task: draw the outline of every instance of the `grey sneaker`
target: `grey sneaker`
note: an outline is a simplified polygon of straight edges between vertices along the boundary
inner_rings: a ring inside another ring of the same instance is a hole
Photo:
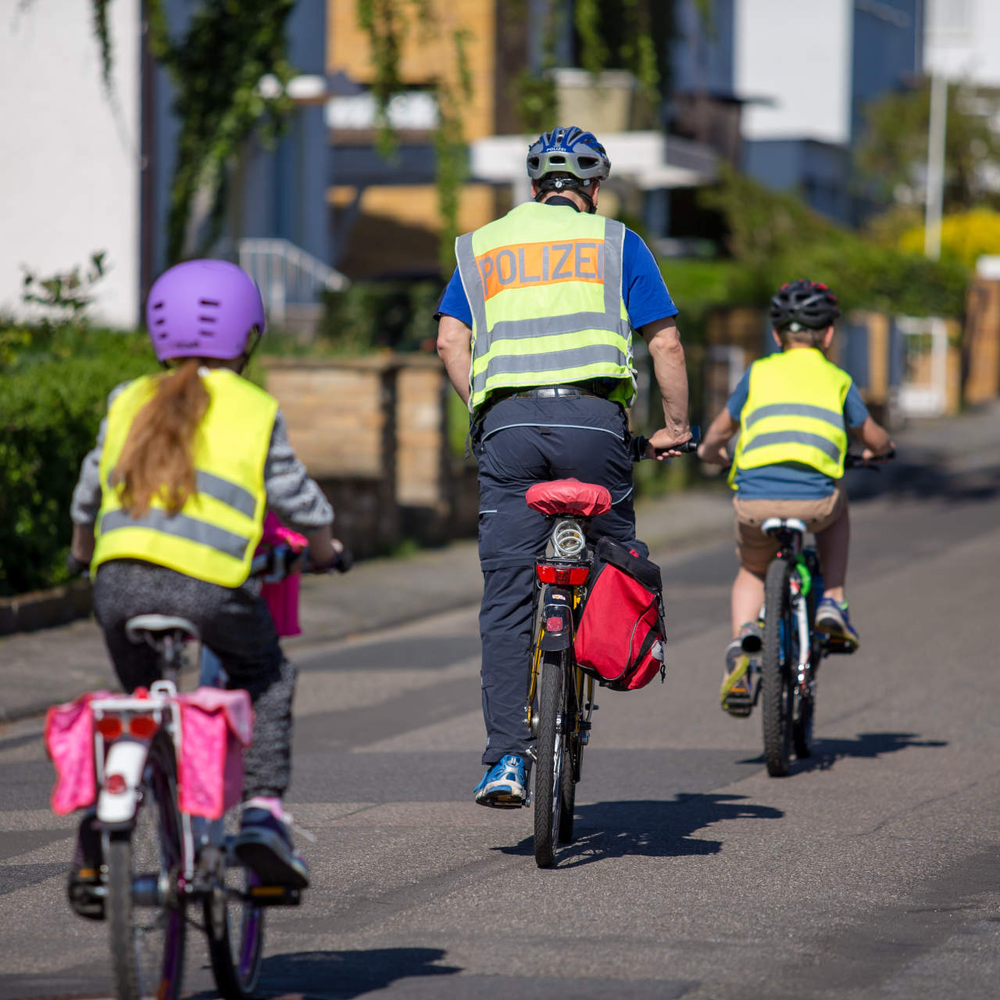
[[[826,636],[830,645],[835,651],[852,653],[860,647],[860,640],[858,634],[850,622],[847,603],[839,603],[829,597],[824,597],[817,608],[816,617],[816,629]]]

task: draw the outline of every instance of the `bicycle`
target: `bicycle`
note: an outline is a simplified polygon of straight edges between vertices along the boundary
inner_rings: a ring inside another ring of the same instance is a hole
[[[749,654],[760,653],[759,677],[752,704],[761,699],[764,755],[769,776],[780,777],[789,774],[792,751],[799,760],[811,757],[816,707],[817,677],[820,662],[828,656],[854,653],[854,648],[835,641],[814,628],[816,609],[822,597],[822,574],[818,551],[805,545],[806,526],[800,519],[771,517],[763,521],[761,531],[777,539],[780,548],[766,571],[764,603],[760,615],[763,626],[761,637],[748,636],[743,639],[743,651]],[[848,452],[846,467],[864,467],[879,472],[878,467],[863,463],[858,456]],[[883,459],[892,459],[895,451],[890,451]]]
[[[238,801],[225,803],[224,819],[206,819],[182,810],[178,776],[185,732],[176,682],[185,663],[185,645],[200,638],[194,624],[182,618],[148,614],[129,619],[125,632],[133,643],[147,642],[156,651],[160,676],[146,692],[95,698],[88,703],[94,722],[93,746],[97,788],[96,827],[100,831],[103,865],[92,884],[77,886],[75,904],[108,921],[113,979],[118,1000],[154,997],[163,1000],[179,997],[183,975],[186,931],[189,923],[205,932],[213,975],[221,996],[229,1000],[247,1000],[257,987],[263,954],[265,907],[300,905],[301,889],[263,884],[238,860],[234,848]],[[275,583],[297,570],[304,557],[281,545],[254,558],[250,574]],[[346,549],[335,568],[346,572],[353,560]],[[244,697],[249,720],[249,697],[244,690],[227,693]],[[200,923],[189,911],[200,910]]]
[[[591,519],[610,510],[612,498],[605,487],[570,479],[535,483],[525,494],[528,506],[552,519],[548,545],[552,553],[537,562],[533,622],[532,655],[526,703],[526,723],[536,740],[534,777],[534,856],[539,869],[554,866],[556,844],[568,844],[573,840],[575,791],[581,777],[583,751],[589,742],[593,712],[599,708],[594,700],[595,687],[604,684],[576,663],[573,642],[590,579],[594,553],[588,546],[588,529]],[[633,461],[642,459],[648,440],[637,435],[632,438]],[[696,452],[699,428],[692,428],[693,438],[678,450]]]

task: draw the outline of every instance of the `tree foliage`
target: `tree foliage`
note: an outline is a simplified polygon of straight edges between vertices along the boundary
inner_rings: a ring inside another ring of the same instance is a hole
[[[889,93],[867,107],[865,128],[857,157],[858,165],[878,198],[884,201],[896,200],[911,205],[924,203],[930,105],[930,80],[925,78],[914,89]],[[995,172],[1000,165],[1000,136],[993,129],[991,120],[1000,108],[1000,103],[963,86],[951,86],[948,90],[945,140],[944,208],[947,213],[985,204],[1000,207],[1000,196],[994,186]]]
[[[960,316],[963,312],[968,270],[956,260],[929,261],[920,255],[880,246],[815,214],[795,195],[774,193],[723,165],[718,185],[702,194],[701,204],[722,214],[729,230],[728,249],[740,267],[732,272],[729,290],[730,301],[746,304],[764,303],[782,282],[802,277],[825,282],[835,290],[845,309],[862,308],[912,315]]]

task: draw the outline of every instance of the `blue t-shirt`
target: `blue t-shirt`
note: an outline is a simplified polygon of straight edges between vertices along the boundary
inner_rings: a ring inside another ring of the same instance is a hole
[[[622,295],[631,325],[635,330],[650,322],[676,316],[678,311],[671,298],[652,254],[641,238],[631,230],[626,229],[623,245],[622,278]],[[435,319],[444,314],[453,316],[472,328],[472,313],[457,267],[443,294],[436,311]]]
[[[779,463],[751,469],[742,469],[737,472],[734,482],[741,499],[796,500],[818,499],[830,495],[834,489],[834,480],[810,466],[798,463]],[[868,419],[869,413],[853,380],[844,401],[845,426],[849,428],[858,428]],[[741,377],[726,406],[733,419],[738,422],[749,395],[750,368]]]

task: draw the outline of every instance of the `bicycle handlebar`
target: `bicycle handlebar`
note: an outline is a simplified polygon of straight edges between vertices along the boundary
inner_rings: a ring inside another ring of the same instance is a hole
[[[896,452],[895,448],[891,448],[889,451],[880,455],[876,455],[867,461],[862,458],[861,454],[854,452],[847,452],[845,458],[845,468],[864,468],[870,471],[877,472],[881,472],[881,467],[877,464],[873,464],[891,460],[895,458]]]
[[[322,574],[334,571],[345,573],[352,567],[354,559],[353,554],[346,546],[336,554],[334,561],[328,565],[318,566],[311,561],[309,550],[296,551],[287,545],[280,545],[254,556],[251,565],[250,576],[260,576],[267,582],[278,582],[299,571]]]
[[[692,425],[691,430],[692,435],[691,439],[675,448],[667,449],[655,449],[658,456],[668,451],[679,451],[685,454],[696,453],[700,442],[700,425]],[[645,453],[646,449],[649,444],[649,439],[642,434],[632,435],[630,443],[630,450],[633,463],[640,461],[647,457]]]

